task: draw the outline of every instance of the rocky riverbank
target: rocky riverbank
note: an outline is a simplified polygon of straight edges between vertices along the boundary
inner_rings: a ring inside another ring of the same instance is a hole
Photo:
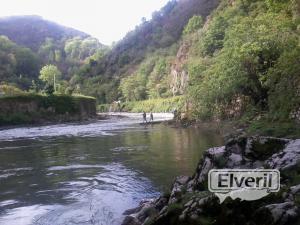
[[[156,199],[143,201],[137,208],[128,210],[124,213],[126,216],[122,224],[123,225],[207,225],[211,224],[216,225],[300,225],[300,139],[295,140],[255,136],[257,137],[241,137],[230,139],[225,146],[208,149],[197,167],[196,171],[192,177],[181,176],[176,179],[169,193],[163,195]],[[247,168],[251,169],[258,168],[268,168],[281,170],[281,190],[277,193],[273,193],[259,200],[253,201],[242,201],[238,199],[233,200],[228,198],[221,204],[216,196],[207,190],[207,182],[208,172],[215,168]]]

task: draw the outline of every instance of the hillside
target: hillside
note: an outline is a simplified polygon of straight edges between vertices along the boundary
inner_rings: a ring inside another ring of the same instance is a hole
[[[14,16],[10,17],[0,18],[0,34],[8,37],[12,41],[19,45],[30,48],[34,51],[38,51],[39,47],[44,43],[47,38],[50,38],[55,40],[70,39],[76,37],[86,38],[90,36],[89,35],[77,30],[71,28],[65,27],[50,21],[45,20],[39,16]]]
[[[74,90],[70,88],[68,83],[74,75],[78,74],[80,70],[96,60],[100,59],[103,55],[107,48],[96,39],[89,35],[71,28],[65,27],[44,19],[38,16],[15,16],[13,17],[0,18],[0,71],[0,83],[7,83],[12,85],[16,85],[21,88],[26,90],[30,89],[42,89],[44,85],[38,78],[39,73],[43,66],[50,64],[56,66],[62,75],[62,81],[59,85],[62,93],[67,90],[76,91],[74,86]]]
[[[199,15],[205,19],[219,4],[219,0],[172,0],[165,6],[160,11],[154,12],[150,21],[145,20],[134,30],[130,32],[105,55],[97,64],[90,67],[86,75],[91,78],[87,80],[81,80],[81,86],[84,94],[96,96],[99,102],[104,103],[109,103],[118,99],[126,100],[142,100],[155,97],[168,97],[172,95],[171,91],[167,84],[169,82],[166,78],[170,72],[170,63],[175,56],[178,49],[183,30],[189,19],[195,15]],[[128,94],[124,93],[124,89],[132,89],[133,94]],[[128,77],[128,82],[122,82],[121,79]],[[120,83],[124,83],[127,88],[120,87]],[[129,99],[126,95],[130,95]]]
[[[152,14],[152,19],[149,21],[143,21],[135,30],[128,33],[106,56],[103,62],[103,70],[105,74],[118,76],[127,71],[122,69],[125,67],[129,67],[141,62],[145,57],[147,53],[152,52],[160,48],[165,48],[170,46],[177,42],[180,38],[184,27],[190,18],[194,15],[200,15],[204,18],[209,15],[212,10],[215,9],[219,2],[219,0],[172,0],[160,10]]]

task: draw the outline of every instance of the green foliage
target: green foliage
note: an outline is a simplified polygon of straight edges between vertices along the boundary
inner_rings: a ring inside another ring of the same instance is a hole
[[[43,81],[51,84],[55,81],[53,80],[59,80],[61,76],[61,73],[57,67],[53,65],[47,65],[43,67],[40,72],[40,76],[39,78]]]
[[[204,34],[200,43],[201,52],[205,55],[213,55],[215,51],[220,49],[223,47],[225,35],[225,31],[228,25],[226,20],[224,17],[220,16],[216,16],[212,20],[208,29]]]
[[[20,95],[25,94],[25,92],[18,88],[14,86],[10,85],[2,84],[4,85],[0,85],[0,96],[9,96]]]
[[[183,31],[184,36],[185,35],[193,33],[203,27],[204,24],[203,19],[201,16],[196,16],[196,15],[192,17],[189,21],[185,27]]]
[[[157,98],[168,97],[171,95],[168,91],[169,88],[168,75],[170,72],[170,65],[168,65],[166,58],[158,58],[158,59],[155,63],[155,67],[154,65],[153,70],[149,75],[147,85],[148,96],[151,98]]]
[[[46,83],[47,87],[46,88],[46,93],[48,93],[52,94],[52,88],[54,92],[56,89],[56,85],[59,81],[61,78],[61,73],[57,67],[53,65],[46,65],[41,69],[39,78]]]
[[[276,122],[271,118],[268,117],[268,116],[264,116],[260,119],[255,121],[255,120],[251,122],[247,131],[249,135],[261,135],[278,137],[293,138],[299,138],[300,134],[300,129],[298,124],[292,121]]]
[[[300,48],[299,46],[294,49],[283,53],[276,63],[273,68],[269,70],[268,74],[268,78],[266,84],[269,89],[269,106],[271,115],[273,119],[280,120],[288,120],[292,111],[298,109],[300,106],[300,73],[299,69],[300,61]]]
[[[123,78],[120,82],[120,91],[125,101],[137,101],[144,100],[150,98],[166,98],[172,96],[169,85],[170,79],[171,63],[177,50],[177,46],[171,46],[170,48],[160,49],[148,55],[148,57],[140,63],[139,67],[129,76]]]
[[[32,79],[36,79],[38,75],[39,63],[37,56],[29,49],[22,47],[18,46],[14,43],[4,36],[0,36],[0,80],[12,83],[18,84],[22,88],[29,88]]]
[[[54,88],[55,87],[51,84],[47,83],[44,88],[45,93],[48,95],[53,95],[55,91]]]
[[[149,112],[173,112],[176,108],[177,112],[183,109],[185,103],[184,98],[180,96],[175,97],[163,99],[151,99],[143,101],[129,102],[127,102],[122,105],[122,109],[123,111],[132,112],[144,112],[142,111]]]
[[[145,86],[146,82],[146,77],[142,74],[136,73],[138,74],[134,74],[128,77],[123,79],[121,82],[120,88],[125,98],[129,101],[137,101],[146,99],[147,95]]]
[[[92,96],[94,96],[97,100],[99,104],[111,103],[116,100],[119,99],[120,95],[118,88],[119,84],[119,80],[117,79],[110,79],[100,76],[96,76],[98,77],[88,78],[90,79],[85,79],[81,82],[75,86],[75,93],[81,93],[85,95]],[[79,92],[78,91],[79,88]]]
[[[193,52],[194,55],[190,56],[187,65],[190,76],[190,80],[189,95],[193,105],[195,116],[199,118],[211,118],[215,116],[221,117],[233,102],[244,97],[249,98],[249,103],[254,104],[259,110],[269,110],[274,114],[274,118],[288,119],[290,112],[299,105],[299,98],[297,88],[299,84],[297,65],[299,65],[299,35],[292,17],[287,11],[283,10],[277,12],[271,11],[266,7],[261,6],[266,2],[258,0],[253,2],[247,1],[238,2],[233,6],[225,6],[219,9],[211,20],[206,30],[199,34],[199,38],[191,44],[193,49],[198,49],[197,46],[201,47],[197,52]]]
[[[109,112],[110,106],[110,104],[101,104],[97,106],[97,112]]]
[[[267,7],[272,11],[278,12],[279,11],[285,8],[286,8],[287,4],[292,3],[288,0],[265,0]]]

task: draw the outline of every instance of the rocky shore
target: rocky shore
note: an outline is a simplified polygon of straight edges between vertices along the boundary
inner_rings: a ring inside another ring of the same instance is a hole
[[[205,153],[198,165],[196,171],[192,177],[181,176],[175,180],[169,193],[163,195],[156,199],[142,201],[138,207],[124,212],[125,218],[122,225],[207,225],[211,224],[216,225],[300,225],[300,139],[296,140],[254,136],[256,137],[243,137],[233,138],[228,141],[225,146],[208,149]],[[220,169],[222,168],[256,169],[254,168],[278,169],[281,173],[281,187],[279,192],[270,194],[262,199],[254,201],[242,201],[238,199],[233,200],[229,197],[221,204],[216,196],[208,191],[207,186],[207,182],[208,172],[212,169]]]

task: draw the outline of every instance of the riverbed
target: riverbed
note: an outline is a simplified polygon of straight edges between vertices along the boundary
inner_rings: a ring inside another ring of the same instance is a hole
[[[141,124],[141,114],[121,114],[110,117],[106,120],[91,122],[15,128],[0,130],[0,225],[7,225],[116,225],[120,224],[123,218],[122,214],[126,209],[135,207],[143,199],[156,197],[161,193],[168,190],[174,178],[179,175],[191,175],[201,157],[204,150],[210,147],[222,145],[222,139],[216,130],[211,130],[195,128],[177,128],[163,124],[147,125]],[[172,114],[154,114],[154,121],[164,121],[172,118]]]

